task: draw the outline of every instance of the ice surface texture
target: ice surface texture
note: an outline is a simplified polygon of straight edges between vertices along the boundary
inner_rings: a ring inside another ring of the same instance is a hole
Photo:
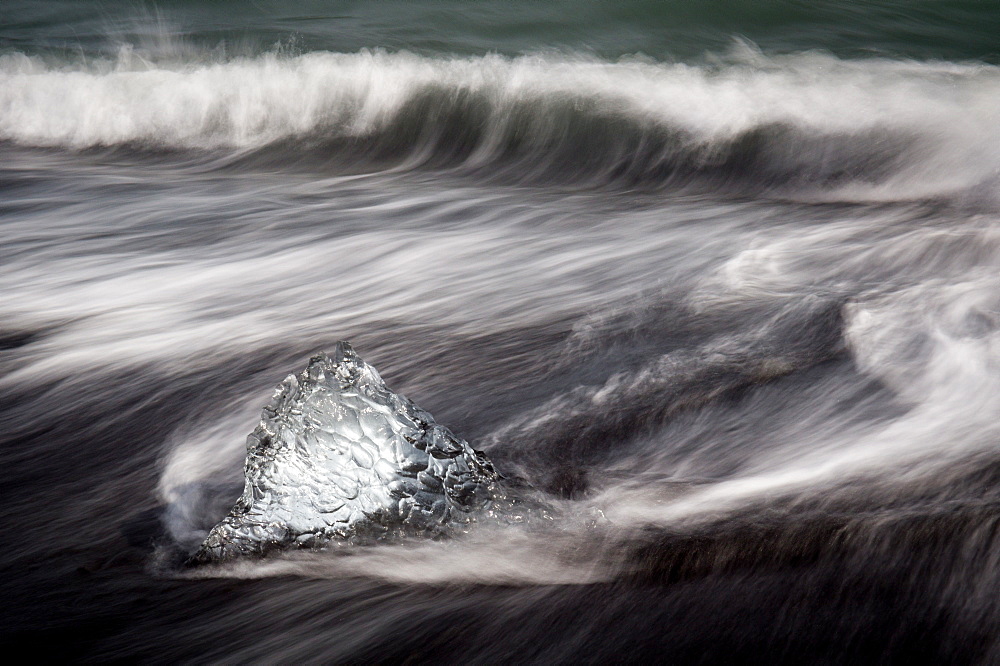
[[[468,522],[500,496],[499,477],[486,457],[404,397],[390,391],[374,368],[362,360],[347,343],[339,342],[332,357],[322,353],[312,358],[306,370],[297,376],[289,375],[277,388],[256,429],[248,436],[244,493],[227,516],[212,529],[192,562],[199,563],[263,553],[285,547],[320,547],[332,541],[408,533],[441,533],[451,524]]]

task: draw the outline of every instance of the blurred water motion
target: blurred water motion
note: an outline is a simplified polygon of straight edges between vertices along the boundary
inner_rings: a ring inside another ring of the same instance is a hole
[[[908,20],[893,3],[818,3],[813,7],[668,11],[639,1],[562,18],[559,8],[481,3],[466,16],[449,3],[414,4],[405,23],[386,10],[256,3],[238,20],[206,3],[176,2],[145,15],[107,5],[14,2],[0,13],[0,395],[5,640],[45,644],[52,658],[85,661],[586,661],[670,659],[682,662],[996,662],[998,652],[1000,331],[999,70],[989,49],[999,12],[971,3],[920,4]],[[513,488],[548,508],[520,524],[484,525],[452,540],[413,539],[244,561],[192,572],[179,567],[240,495],[246,438],[277,381],[341,339],[348,339],[388,382],[488,455]]]

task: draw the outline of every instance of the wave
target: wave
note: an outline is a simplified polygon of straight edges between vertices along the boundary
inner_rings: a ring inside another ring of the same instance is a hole
[[[993,102],[1000,91],[1000,67],[980,64],[933,63],[882,59],[845,60],[817,52],[770,57],[743,45],[731,53],[697,65],[628,58],[612,62],[564,54],[522,56],[432,57],[387,52],[272,54],[216,62],[154,63],[123,49],[117,58],[67,66],[20,54],[0,55],[0,139],[26,146],[79,149],[109,148],[219,152],[241,165],[302,163],[358,170],[394,168],[454,168],[522,181],[580,181],[656,187],[702,181],[777,190],[828,192],[861,199],[933,197],[991,182],[1000,164]]]

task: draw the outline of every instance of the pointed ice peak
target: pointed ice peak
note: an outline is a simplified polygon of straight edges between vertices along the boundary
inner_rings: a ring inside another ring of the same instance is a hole
[[[339,342],[331,355],[315,355],[301,374],[288,376],[277,388],[270,402],[264,408],[259,426],[248,436],[244,494],[230,512],[209,534],[193,561],[206,562],[287,547],[320,547],[330,541],[399,533],[442,533],[450,523],[473,521],[475,513],[488,507],[500,495],[498,476],[489,461],[421,408],[388,389],[376,370],[360,358],[347,342]]]
[[[336,345],[332,356],[321,352],[311,358],[305,374],[309,379],[315,382],[325,381],[326,373],[332,368],[338,382],[345,388],[350,385],[357,386],[361,384],[373,385],[382,390],[386,390],[383,380],[374,368],[363,361],[348,342],[340,341]]]
[[[335,346],[332,362],[339,363],[348,362],[359,365],[363,362],[348,341],[338,341]],[[325,354],[320,354],[320,356],[325,356]]]

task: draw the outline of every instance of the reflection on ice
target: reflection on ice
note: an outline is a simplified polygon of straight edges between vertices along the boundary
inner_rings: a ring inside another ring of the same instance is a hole
[[[399,533],[442,533],[449,524],[470,522],[475,513],[489,508],[501,493],[496,472],[486,458],[407,399],[388,390],[375,369],[363,361],[347,343],[340,342],[332,357],[322,354],[313,358],[304,373],[287,376],[263,411],[260,424],[248,438],[244,494],[229,513],[209,534],[193,561],[198,563],[256,554],[283,547],[321,547],[332,539],[368,538]]]

